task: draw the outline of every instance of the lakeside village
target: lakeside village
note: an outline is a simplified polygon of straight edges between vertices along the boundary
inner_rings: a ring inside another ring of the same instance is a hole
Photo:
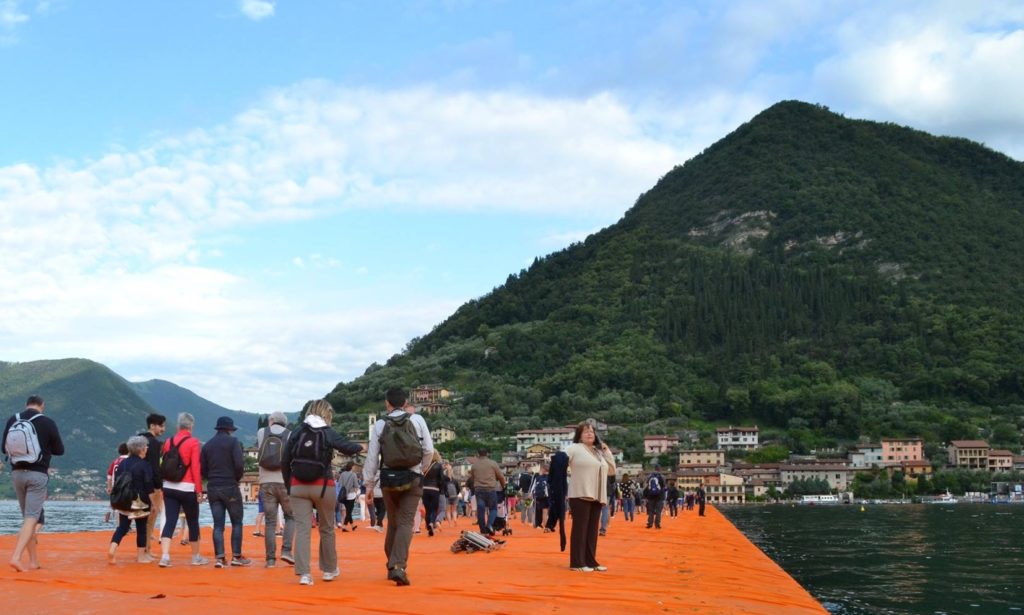
[[[959,501],[1006,503],[1024,503],[1024,456],[991,447],[985,440],[955,440],[945,444],[946,462],[937,464],[925,457],[922,437],[893,437],[840,449],[812,451],[810,455],[790,455],[782,461],[750,463],[745,457],[774,443],[761,441],[758,425],[717,427],[713,446],[700,447],[702,434],[696,430],[683,430],[674,434],[645,435],[643,439],[643,461],[625,459],[622,450],[612,446],[619,474],[641,479],[659,462],[662,475],[683,493],[691,493],[703,484],[708,502],[718,505],[791,501],[810,504],[868,502],[880,503],[909,502],[955,503]],[[556,453],[571,444],[575,425],[522,430],[515,434],[515,450],[490,453],[509,477],[536,472]],[[67,500],[92,499],[102,494],[106,476],[101,469],[78,469],[67,473],[53,467],[51,474],[57,485],[50,499]],[[450,392],[439,385],[425,385],[410,390],[410,400],[427,418],[446,411]],[[245,449],[247,469],[240,486],[246,503],[255,503],[259,489],[255,446]],[[940,477],[953,471],[969,472],[976,489],[951,487]],[[465,456],[451,459],[453,477],[462,484],[475,457]],[[431,433],[436,445],[456,440],[458,433],[446,427],[433,427]],[[367,430],[348,431],[347,436],[367,449]],[[598,422],[595,427],[600,438],[623,428]],[[361,458],[336,454],[334,464],[339,469],[351,460],[359,466]],[[378,416],[369,414],[368,430]],[[978,474],[987,475],[980,484]]]

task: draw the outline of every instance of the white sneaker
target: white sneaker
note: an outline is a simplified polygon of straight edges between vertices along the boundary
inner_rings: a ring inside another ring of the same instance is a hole
[[[171,567],[171,561],[169,557],[161,557],[159,564],[160,567],[165,567],[163,568]]]
[[[324,572],[322,576],[323,581],[328,582],[332,581],[337,578],[340,574],[340,570],[336,568],[333,572]]]
[[[576,571],[588,573],[594,571],[594,568],[593,568],[585,566],[581,567],[571,568],[571,570]]]
[[[191,564],[194,566],[200,566],[205,565],[209,563],[208,559],[200,555],[201,556],[196,556],[192,558]]]
[[[303,574],[305,575],[301,575],[299,583],[301,585],[312,585],[314,584],[312,576],[308,574]]]

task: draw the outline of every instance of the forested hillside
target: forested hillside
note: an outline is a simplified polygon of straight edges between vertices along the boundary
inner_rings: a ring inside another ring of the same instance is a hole
[[[707,430],[715,424],[754,422],[795,452],[880,436],[922,435],[933,448],[948,439],[981,437],[1018,451],[1024,407],[1024,164],[963,139],[937,137],[899,126],[847,119],[818,106],[786,101],[768,109],[684,165],[671,170],[614,225],[563,251],[541,258],[484,297],[470,302],[383,366],[372,365],[364,376],[337,386],[329,395],[344,425],[360,426],[389,383],[441,383],[458,393],[450,411],[432,419],[465,435],[500,438],[523,428],[568,423],[589,415],[629,429],[610,436],[635,455],[641,434],[687,428]]]

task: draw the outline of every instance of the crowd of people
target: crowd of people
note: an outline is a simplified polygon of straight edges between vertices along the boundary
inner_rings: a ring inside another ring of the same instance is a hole
[[[385,392],[386,414],[373,425],[362,470],[351,461],[335,473],[332,464],[335,450],[352,458],[364,450],[331,428],[334,410],[326,400],[311,400],[303,406],[301,423],[289,430],[286,414],[274,411],[256,435],[260,509],[255,535],[263,539],[265,567],[274,568],[280,562],[293,566],[301,585],[313,585],[311,539],[314,527],[320,537],[317,563],[322,581],[331,582],[339,576],[335,530],[356,532],[355,510],[368,528],[384,534],[387,578],[398,585],[409,585],[408,554],[413,535],[425,529],[429,538],[456,524],[458,517],[474,519],[480,534],[510,533],[509,522],[518,515],[521,525],[559,534],[565,550],[564,518],[570,517],[569,568],[582,572],[607,571],[597,558],[598,538],[607,534],[612,519],[620,510],[626,523],[646,513],[646,528],[660,529],[664,507],[672,518],[696,506],[703,517],[706,497],[703,487],[685,493],[663,477],[658,466],[640,480],[618,475],[614,457],[589,420],[577,425],[571,445],[534,471],[507,477],[486,449],[479,449],[462,483],[434,446],[426,422],[407,401],[406,391],[396,387]],[[206,501],[213,519],[212,539],[214,567],[247,567],[253,563],[243,552],[243,501],[240,483],[245,467],[241,442],[232,434],[237,430],[231,417],[220,417],[209,440],[203,444],[193,432],[196,418],[185,412],[178,414],[175,434],[162,441],[168,419],[156,412],[146,418],[147,429],[123,443],[108,470],[107,489],[111,494],[129,492],[131,505],[114,510],[118,521],[109,546],[107,559],[114,564],[119,545],[135,524],[136,562],[172,567],[171,544],[180,523],[182,545],[190,545],[189,565],[202,566],[211,563],[200,551],[199,505]],[[56,422],[46,415],[43,399],[32,395],[24,410],[8,419],[1,444],[10,464],[23,521],[9,565],[20,572],[39,568],[37,532],[45,518],[44,507],[50,460],[65,451]],[[227,544],[224,537],[228,520],[232,526]]]

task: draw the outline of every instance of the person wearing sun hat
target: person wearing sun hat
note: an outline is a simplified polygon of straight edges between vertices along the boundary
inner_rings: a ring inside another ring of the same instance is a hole
[[[213,538],[216,559],[215,567],[222,568],[228,565],[235,566],[249,566],[252,561],[242,556],[243,520],[243,507],[240,484],[244,471],[244,462],[241,444],[232,434],[237,429],[231,417],[223,416],[218,418],[216,425],[216,435],[203,445],[201,452],[201,476],[207,480],[207,497],[214,523]],[[231,536],[232,558],[229,563],[226,558],[224,541],[225,513],[230,519],[232,527]]]

